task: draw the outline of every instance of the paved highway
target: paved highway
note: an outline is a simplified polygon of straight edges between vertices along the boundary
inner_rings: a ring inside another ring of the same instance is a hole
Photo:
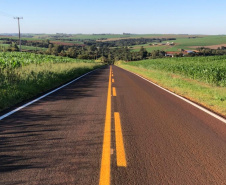
[[[210,115],[196,107],[169,93],[133,74],[115,66],[106,66],[87,75],[82,78],[5,118],[0,121],[0,184],[9,185],[25,184],[30,185],[74,184],[101,185],[156,185],[169,184],[176,185],[195,184],[199,185],[226,184],[226,123]]]

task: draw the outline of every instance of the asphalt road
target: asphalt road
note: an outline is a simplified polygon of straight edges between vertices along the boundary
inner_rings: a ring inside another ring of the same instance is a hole
[[[21,110],[0,121],[0,185],[15,185],[19,184],[36,185],[84,184],[91,185],[99,184],[130,185],[161,185],[165,184],[180,185],[203,185],[226,184],[226,124],[195,107],[157,87],[133,74],[114,66],[110,70],[109,65],[90,74],[62,89]]]

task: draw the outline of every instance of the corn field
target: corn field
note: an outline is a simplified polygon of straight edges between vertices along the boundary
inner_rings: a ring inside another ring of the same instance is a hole
[[[40,64],[45,62],[56,63],[78,62],[82,62],[85,63],[89,62],[93,62],[94,61],[86,60],[82,60],[76,59],[76,60],[71,58],[55,56],[51,55],[45,55],[30,53],[9,52],[8,52],[0,52],[0,69],[4,69],[9,68],[7,69],[12,69],[24,66],[31,64]]]
[[[22,101],[53,88],[87,72],[101,66],[102,64],[98,64],[91,60],[77,60],[70,58],[36,54],[28,53],[8,52],[4,53],[0,52],[0,111]]]
[[[127,65],[137,66],[138,67],[148,69],[154,69],[168,71],[176,74],[180,74],[186,77],[199,80],[207,83],[217,85],[215,86],[220,86],[225,87],[226,85],[226,56],[212,56],[210,57],[193,57],[171,58],[167,58],[153,59],[127,63]]]

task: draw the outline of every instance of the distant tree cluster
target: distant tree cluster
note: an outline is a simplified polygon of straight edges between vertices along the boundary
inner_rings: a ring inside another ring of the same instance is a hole
[[[77,46],[66,46],[49,44],[49,47],[45,53],[46,54],[60,56],[65,56],[73,58],[84,59],[95,59],[95,60],[99,59],[104,62],[113,63],[116,61],[120,60],[131,61],[144,59],[148,56],[148,52],[142,46],[139,52],[131,52],[131,50],[127,47],[114,48],[110,48],[105,46],[101,47],[96,47],[95,45]]]
[[[97,47],[101,47],[105,46],[110,47],[122,47],[138,45],[147,44],[152,42],[157,43],[161,43],[162,41],[171,40],[176,40],[176,38],[133,38],[129,38],[127,39],[123,39],[111,41],[101,41],[87,40],[83,40],[84,44],[87,45],[95,45]]]
[[[21,40],[21,44],[25,46],[32,46],[37,47],[48,48],[48,47],[50,43],[51,42],[47,39],[45,40],[37,41]],[[0,38],[0,40],[3,40],[3,42],[1,43],[5,44],[9,44],[14,43],[19,44],[18,41],[18,39],[8,38]]]
[[[63,43],[64,42],[65,42],[64,46],[65,45],[67,45],[66,43],[69,42],[75,42],[82,43],[85,45],[97,47],[122,47],[138,45],[146,44],[151,43],[160,43],[167,40],[176,40],[176,38],[132,38],[124,39],[109,41],[98,41],[90,39],[79,39],[65,38],[61,38],[59,35],[55,36],[54,40],[58,40]],[[21,40],[21,44],[25,46],[32,46],[37,47],[48,48],[50,43],[51,43],[49,39],[37,41],[29,40],[22,39],[24,40]],[[18,39],[10,38],[0,38],[3,42],[1,43],[6,44],[10,44],[13,42],[17,43],[18,45]]]
[[[222,55],[226,55],[226,47],[222,46],[222,47],[217,48],[219,49],[212,49],[203,47],[197,48],[197,51],[199,52],[193,52],[188,54],[187,56],[209,56]]]
[[[16,42],[11,42],[9,46],[7,47],[2,46],[0,47],[0,51],[8,51],[10,52],[13,51],[11,52],[15,51],[19,51],[19,48]]]
[[[95,45],[75,46],[68,46],[56,45],[50,44],[49,47],[45,53],[46,54],[60,56],[64,56],[73,58],[84,59],[92,59],[96,60],[98,59],[104,62],[113,63],[116,61],[122,60],[127,61],[134,61],[141,60],[149,58],[160,58],[165,57],[166,53],[165,51],[158,50],[150,52],[146,52],[148,51],[143,47],[141,47],[139,51],[135,52],[130,50],[127,46],[123,47],[117,47],[113,48],[105,46],[100,46],[96,47]]]

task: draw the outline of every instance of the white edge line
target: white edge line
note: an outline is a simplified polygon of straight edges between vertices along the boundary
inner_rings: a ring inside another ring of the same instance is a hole
[[[120,68],[133,74],[143,79],[156,86],[169,93],[181,99],[190,104],[203,111],[212,116],[216,118],[224,123],[226,123],[226,119],[225,119],[222,117],[208,110],[203,107],[202,107],[197,104],[196,104],[189,100],[185,98],[170,91],[162,87],[147,79],[135,73],[128,70],[124,69],[120,67]]]
[[[65,87],[74,82],[87,75],[99,69],[100,68],[96,69],[85,74],[81,76],[80,76],[73,80],[55,89],[50,92],[47,93],[39,97],[38,98],[31,101],[11,111],[1,116],[0,115],[0,120],[2,120],[7,117],[24,108],[38,101],[51,94]]]

